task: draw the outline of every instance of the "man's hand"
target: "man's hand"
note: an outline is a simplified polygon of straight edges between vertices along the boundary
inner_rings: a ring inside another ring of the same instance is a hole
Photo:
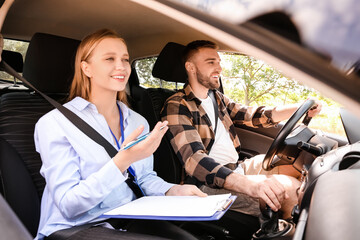
[[[288,194],[286,192],[284,187],[274,176],[254,175],[250,175],[246,176],[251,183],[252,181],[253,188],[252,192],[253,192],[251,196],[261,199],[270,207],[275,211],[278,211],[281,207],[284,200],[289,198]]]
[[[165,195],[168,196],[193,196],[206,197],[207,195],[207,194],[203,192],[198,188],[194,185],[175,185],[169,189],[166,193]]]
[[[275,211],[278,211],[281,207],[281,205],[285,199],[288,199],[289,197],[285,190],[284,186],[273,176],[257,175],[243,175],[236,173],[231,173],[226,179],[225,183],[224,188],[235,191],[247,194],[249,196],[261,199],[270,207]]]
[[[302,104],[288,104],[290,105],[279,106],[275,107],[272,112],[272,119],[274,122],[278,122],[283,121],[289,119],[300,106]],[[310,99],[315,101],[315,106],[311,108],[308,112],[308,116],[311,117],[311,118],[316,116],[321,111],[322,107],[322,102],[319,100],[315,98],[309,98],[306,100],[310,100]]]
[[[308,100],[310,99],[314,100],[316,105],[309,110],[308,113],[308,117],[312,117],[310,118],[314,117],[321,112],[322,106],[322,102],[317,99],[313,98],[309,98]]]

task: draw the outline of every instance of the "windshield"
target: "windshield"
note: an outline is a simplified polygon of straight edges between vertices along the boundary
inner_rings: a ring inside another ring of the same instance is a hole
[[[288,16],[296,28],[300,37],[300,41],[302,45],[326,58],[328,58],[332,65],[344,72],[348,73],[357,69],[360,64],[360,23],[358,20],[358,14],[360,11],[360,2],[356,0],[345,0],[341,1],[335,0],[320,0],[315,2],[311,0],[212,0],[174,0],[172,1],[181,3],[231,23],[240,24],[260,16],[276,12],[280,12]],[[273,20],[273,23],[280,25],[282,20]]]

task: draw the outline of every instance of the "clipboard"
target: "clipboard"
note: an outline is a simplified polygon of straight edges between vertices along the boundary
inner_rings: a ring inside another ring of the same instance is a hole
[[[222,204],[218,206],[218,209],[214,213],[210,215],[202,214],[197,215],[196,210],[194,214],[184,215],[178,216],[180,215],[174,215],[171,213],[167,214],[163,214],[153,215],[137,213],[131,214],[118,214],[116,210],[122,208],[120,207],[110,211],[100,216],[100,217],[105,218],[112,218],[133,219],[137,219],[160,220],[183,221],[210,221],[219,220],[226,212],[231,206],[236,199],[236,195],[226,194],[222,194],[229,196],[222,202],[218,202]],[[137,200],[130,202],[135,208]],[[163,198],[167,198],[164,195]],[[204,198],[204,202],[206,202]],[[181,199],[178,200],[181,201]]]

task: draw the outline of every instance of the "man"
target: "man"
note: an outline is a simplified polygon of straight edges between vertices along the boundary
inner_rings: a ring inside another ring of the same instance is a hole
[[[220,65],[220,58],[217,52],[218,47],[214,42],[202,40],[189,43],[185,48],[183,59],[188,77],[188,81],[183,90],[168,98],[162,111],[162,120],[167,120],[169,128],[168,134],[175,152],[182,162],[187,175],[205,192],[209,194],[217,194],[229,192],[238,196],[237,200],[230,209],[256,216],[260,214],[258,199],[269,206],[275,211],[281,210],[285,219],[291,217],[291,210],[297,202],[296,190],[300,184],[296,177],[297,173],[292,166],[284,166],[278,167],[269,172],[263,171],[261,167],[262,157],[249,158],[243,162],[237,160],[240,152],[240,141],[235,131],[234,122],[253,127],[267,127],[275,125],[279,122],[289,118],[299,106],[291,105],[272,108],[244,106],[232,101],[217,90],[215,95],[218,107],[218,118],[215,119],[214,108],[211,99],[208,95],[209,90],[216,89],[220,86],[220,76],[222,69]],[[311,118],[321,111],[321,104],[317,102],[317,107],[308,112]],[[217,121],[216,135],[214,132],[215,121]]]

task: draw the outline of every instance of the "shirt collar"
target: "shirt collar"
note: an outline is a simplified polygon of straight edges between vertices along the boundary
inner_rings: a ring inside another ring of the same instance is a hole
[[[187,99],[188,100],[190,101],[193,100],[197,103],[196,104],[200,105],[201,104],[201,100],[195,96],[191,87],[190,84],[186,84],[184,87],[184,92]]]
[[[88,107],[90,104],[93,105],[88,101],[80,97],[77,97],[75,98],[71,101],[68,103],[70,104],[79,111],[81,111]]]
[[[88,107],[92,109],[97,112],[98,112],[96,106],[90,102],[80,97],[77,97],[72,100],[73,101],[68,102],[75,108],[79,111],[82,111]],[[121,109],[121,110],[125,121],[129,115],[129,109],[126,104],[122,103],[121,101],[117,101]]]
[[[198,106],[199,105],[200,105],[202,101],[198,98],[197,98],[193,92],[192,88],[191,88],[190,84],[186,84],[184,87],[184,93],[188,101],[194,100]],[[215,97],[218,98],[218,93],[216,92],[218,92],[216,89],[215,93]]]
[[[126,121],[129,115],[129,107],[127,105],[120,101],[117,101],[117,103],[118,103],[120,107],[125,121]]]

